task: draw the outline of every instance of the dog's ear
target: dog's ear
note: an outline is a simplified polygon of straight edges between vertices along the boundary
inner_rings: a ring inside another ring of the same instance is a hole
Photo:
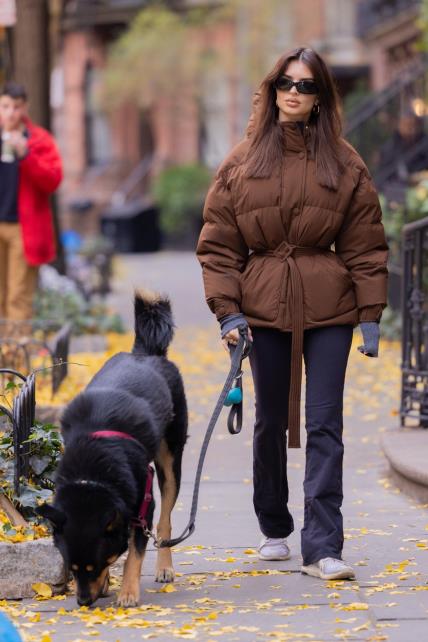
[[[60,510],[49,504],[45,503],[36,508],[37,514],[49,520],[57,530],[61,530],[66,522],[66,515]]]

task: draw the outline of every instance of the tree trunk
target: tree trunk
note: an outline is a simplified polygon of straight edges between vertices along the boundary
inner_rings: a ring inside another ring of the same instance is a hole
[[[29,115],[34,122],[50,130],[50,103],[49,99],[50,75],[49,5],[48,0],[16,0],[16,11],[17,19],[14,31],[14,78],[25,86],[29,101]],[[52,204],[54,216],[54,225],[57,248],[57,257],[53,264],[60,273],[65,273],[64,255],[62,245],[60,241],[60,232],[57,201],[55,194],[52,199]]]
[[[29,116],[37,123],[48,129],[50,124],[49,111],[49,79],[50,75],[49,52],[49,16],[47,0],[16,0],[17,21],[14,31],[14,57],[15,79],[26,87],[29,99]]]

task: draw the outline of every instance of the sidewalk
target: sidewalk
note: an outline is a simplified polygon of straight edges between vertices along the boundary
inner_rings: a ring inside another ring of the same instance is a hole
[[[345,395],[344,558],[356,568],[357,582],[327,582],[300,575],[300,532],[303,522],[304,449],[289,451],[290,508],[297,528],[289,539],[293,557],[287,562],[260,562],[254,553],[260,537],[252,506],[251,469],[251,441],[253,417],[253,398],[247,362],[244,382],[245,405],[244,428],[239,436],[228,435],[223,414],[215,430],[205,463],[195,535],[175,550],[173,558],[178,577],[172,589],[154,583],[155,551],[150,547],[143,569],[141,607],[127,610],[114,608],[115,585],[110,597],[98,601],[96,609],[77,609],[74,595],[62,600],[29,600],[5,607],[20,624],[30,642],[109,642],[154,639],[163,642],[179,639],[234,642],[274,640],[288,641],[383,640],[402,642],[425,639],[428,628],[428,506],[410,499],[395,488],[388,475],[388,464],[381,451],[381,437],[398,423],[399,363],[398,345],[383,344],[380,360],[368,360],[356,351],[356,340],[352,348]],[[179,364],[185,380],[190,412],[189,438],[183,462],[183,482],[178,504],[173,514],[173,534],[179,534],[188,520],[196,464],[207,423],[228,368],[228,359],[218,342],[218,329],[204,303],[199,268],[191,255],[167,254],[124,257],[119,264],[119,284],[113,299],[129,324],[132,317],[132,291],[134,286],[154,287],[170,294],[179,328],[170,355]]]

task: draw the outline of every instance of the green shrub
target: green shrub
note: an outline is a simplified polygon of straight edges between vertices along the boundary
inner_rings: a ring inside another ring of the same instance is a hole
[[[190,226],[202,216],[203,202],[212,177],[210,171],[205,167],[199,164],[189,164],[170,167],[162,171],[155,179],[152,187],[154,199],[160,208],[162,228],[167,232],[173,233],[182,231]]]
[[[21,480],[21,490],[20,495],[16,496],[14,488],[14,461],[13,432],[9,431],[0,434],[0,465],[1,491],[6,493],[10,500],[17,506],[19,510],[27,519],[35,517],[35,508],[42,501],[48,500],[52,497],[54,488],[54,476],[63,447],[62,437],[57,427],[51,424],[43,424],[37,423],[32,429],[28,440],[30,456],[30,471],[29,480]]]
[[[389,340],[399,340],[401,336],[402,323],[402,319],[400,311],[394,310],[390,307],[387,307],[383,312],[381,322],[381,334],[382,338]]]
[[[418,185],[407,190],[404,204],[392,202],[388,202],[382,193],[379,195],[383,214],[383,222],[389,246],[389,261],[395,265],[401,265],[402,259],[401,253],[402,229],[405,224],[417,221],[428,216],[428,180],[423,180]]]
[[[120,317],[117,313],[112,314],[102,302],[94,300],[89,302],[78,292],[61,292],[51,289],[42,289],[37,292],[34,300],[35,320],[56,322],[61,326],[68,322],[73,324],[73,334],[116,332],[123,333],[124,327]]]

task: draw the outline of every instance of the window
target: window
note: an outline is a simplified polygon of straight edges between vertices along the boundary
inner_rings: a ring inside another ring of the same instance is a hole
[[[84,87],[85,97],[85,127],[86,157],[88,165],[100,165],[111,161],[111,134],[108,120],[100,105],[99,100],[100,71],[89,64],[86,66]]]

